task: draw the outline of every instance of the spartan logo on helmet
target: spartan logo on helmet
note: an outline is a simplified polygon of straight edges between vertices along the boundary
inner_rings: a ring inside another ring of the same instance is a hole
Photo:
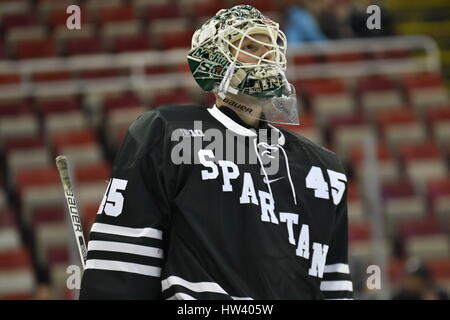
[[[207,48],[199,47],[190,52],[192,59],[197,59],[194,68],[194,64],[190,64],[192,73],[194,77],[197,81],[206,81],[204,84],[203,90],[210,91],[214,89],[214,80],[221,82],[224,75],[229,62],[219,53]]]

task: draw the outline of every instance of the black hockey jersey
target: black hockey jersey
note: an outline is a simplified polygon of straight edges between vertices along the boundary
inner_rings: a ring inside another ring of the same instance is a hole
[[[80,294],[81,299],[111,298],[119,299],[352,299],[352,284],[347,257],[347,183],[343,168],[335,154],[292,132],[260,121],[259,129],[252,129],[245,125],[233,111],[227,108],[187,106],[165,106],[143,113],[130,127],[124,142],[116,158],[111,177],[89,237],[87,261]]]

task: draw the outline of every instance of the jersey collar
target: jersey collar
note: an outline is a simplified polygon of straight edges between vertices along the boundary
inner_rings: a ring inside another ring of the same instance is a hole
[[[222,123],[226,128],[239,135],[244,136],[253,137],[257,137],[255,129],[249,129],[238,123],[220,110],[215,104],[212,108],[207,109],[210,114],[218,121]],[[279,137],[278,142],[281,146],[285,144],[285,138],[283,134],[279,129],[269,123],[267,125],[262,123],[261,127],[270,128],[275,130],[279,133]]]
[[[239,124],[219,110],[215,104],[212,108],[207,109],[210,114],[218,121],[228,129],[233,132],[239,135],[244,136],[253,137],[257,137],[257,135],[254,130],[249,129]]]

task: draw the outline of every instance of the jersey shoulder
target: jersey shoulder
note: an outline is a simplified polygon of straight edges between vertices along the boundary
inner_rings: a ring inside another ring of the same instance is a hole
[[[285,136],[286,142],[295,144],[300,148],[304,150],[306,154],[313,157],[317,157],[324,161],[331,167],[335,169],[339,169],[342,173],[344,170],[342,163],[336,153],[320,145],[301,135],[297,133],[281,127],[277,127]]]
[[[198,106],[190,105],[175,106],[173,105],[165,105],[154,109],[143,112],[129,127],[126,135],[117,156],[121,162],[126,163],[127,166],[137,160],[148,154],[150,150],[155,149],[160,151],[168,148],[166,142],[170,140],[171,131],[175,128],[183,126],[183,124],[192,124],[194,120],[202,120],[207,118],[207,108]]]
[[[208,108],[194,105],[164,105],[154,109],[146,111],[139,116],[129,127],[129,132],[136,140],[140,141],[150,134],[153,135],[159,133],[160,136],[168,127],[182,123],[192,124],[196,120],[200,121],[207,120],[207,109]]]
[[[208,115],[207,108],[195,105],[164,105],[157,108],[143,112],[128,128],[128,133],[138,145],[143,145],[147,146],[156,143],[162,139],[173,130],[177,128],[189,127],[193,125],[194,121],[205,121],[209,120]]]

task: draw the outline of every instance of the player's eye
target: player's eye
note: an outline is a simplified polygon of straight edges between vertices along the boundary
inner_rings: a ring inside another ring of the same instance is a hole
[[[258,50],[258,46],[254,44],[248,44],[244,46],[244,50],[249,51],[253,51],[253,52]]]

